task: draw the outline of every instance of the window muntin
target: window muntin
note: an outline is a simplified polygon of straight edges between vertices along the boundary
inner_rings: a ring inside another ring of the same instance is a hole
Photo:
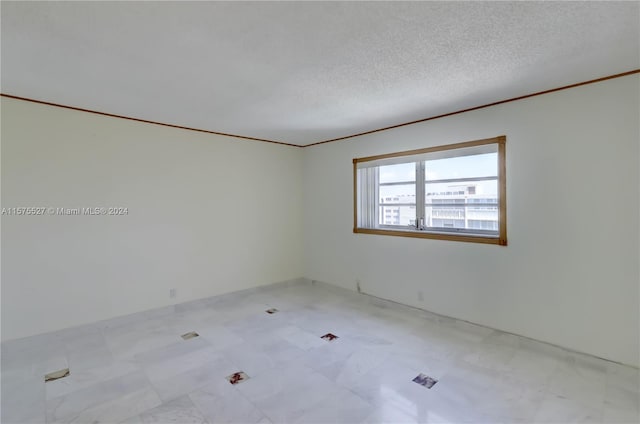
[[[506,245],[506,221],[505,146],[506,136],[489,139],[358,159],[354,159],[354,232],[479,242]]]

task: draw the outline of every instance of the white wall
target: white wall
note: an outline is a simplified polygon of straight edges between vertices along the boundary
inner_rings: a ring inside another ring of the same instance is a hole
[[[639,160],[639,76],[634,75],[352,139],[308,148],[304,150],[305,276],[353,289],[357,278],[366,293],[552,343],[624,363],[639,366]],[[434,240],[403,238],[352,233],[352,158],[497,136],[507,135],[508,247]],[[417,301],[418,291],[424,291],[424,302]]]
[[[211,135],[134,122],[2,98],[2,207],[43,206],[75,208],[120,206],[129,208],[129,216],[2,216],[2,340],[8,340],[153,308],[303,276],[302,263],[301,207],[302,149]],[[169,299],[169,288],[177,288],[177,299]]]

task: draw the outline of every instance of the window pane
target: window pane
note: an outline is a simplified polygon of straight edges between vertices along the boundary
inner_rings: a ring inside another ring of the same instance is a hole
[[[379,225],[397,225],[402,226],[415,225],[416,213],[416,206],[415,183],[407,184],[385,186],[379,186],[380,200]]]
[[[450,228],[495,231],[499,231],[498,218],[498,181],[476,181],[449,183],[425,184],[425,227],[432,228]]]
[[[380,205],[380,225],[403,226],[415,226],[416,209],[415,205],[411,206],[407,205]]]
[[[386,183],[415,181],[415,169],[416,167],[415,162],[411,162],[402,164],[383,166],[379,166],[379,182],[382,184]]]
[[[379,190],[380,196],[380,203],[411,203],[415,205],[416,199],[415,192],[416,188],[415,183],[386,186],[380,186]]]
[[[481,177],[492,176],[497,176],[498,157],[496,152],[484,154],[444,159],[425,161],[425,172],[426,180],[434,180]]]

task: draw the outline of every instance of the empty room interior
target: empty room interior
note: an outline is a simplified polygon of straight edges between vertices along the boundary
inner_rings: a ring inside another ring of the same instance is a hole
[[[128,2],[1,2],[1,423],[640,423],[640,2]]]

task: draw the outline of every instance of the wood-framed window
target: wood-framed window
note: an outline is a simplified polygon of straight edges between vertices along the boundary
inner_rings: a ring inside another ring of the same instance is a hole
[[[506,176],[505,153],[506,135],[493,138],[353,159],[354,197],[354,233],[400,236],[507,245],[506,206]]]

